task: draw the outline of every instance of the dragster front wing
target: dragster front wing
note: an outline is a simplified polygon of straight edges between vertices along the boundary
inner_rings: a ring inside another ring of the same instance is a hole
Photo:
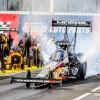
[[[43,79],[29,78],[22,78],[12,77],[11,80],[11,84],[15,82],[18,83],[43,83],[48,84],[46,83],[57,84],[57,83],[60,84],[61,82],[61,80],[59,79]]]

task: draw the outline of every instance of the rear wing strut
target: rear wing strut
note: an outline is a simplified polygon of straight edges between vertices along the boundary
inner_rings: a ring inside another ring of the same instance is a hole
[[[62,27],[66,27],[66,31],[64,37],[66,41],[66,35],[68,38],[67,33],[67,27],[76,27],[75,37],[74,41],[74,45],[73,50],[75,52],[76,39],[77,35],[77,27],[90,27],[90,32],[92,32],[92,21],[66,21],[58,20],[54,20],[52,17],[52,27]],[[52,29],[53,29],[54,28],[52,28]]]

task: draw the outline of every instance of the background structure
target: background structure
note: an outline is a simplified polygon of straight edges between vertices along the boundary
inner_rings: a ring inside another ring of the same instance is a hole
[[[0,9],[1,11],[4,10],[2,11],[7,10],[13,10],[17,11],[15,10],[24,11],[29,11],[31,6],[32,6],[32,11],[34,11],[39,12],[37,11],[47,12],[51,11],[56,12],[89,12],[96,13],[100,12],[100,0],[0,0]]]

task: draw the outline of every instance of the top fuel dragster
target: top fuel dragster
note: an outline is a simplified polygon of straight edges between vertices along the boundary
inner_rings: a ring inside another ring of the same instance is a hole
[[[87,62],[81,62],[81,59],[83,55],[83,53],[80,53],[76,54],[75,51],[76,39],[77,31],[77,27],[91,27],[91,22],[89,21],[82,22],[80,21],[59,21],[53,20],[52,23],[53,28],[55,26],[60,27],[58,26],[62,27],[66,27],[66,31],[64,35],[64,39],[65,38],[63,41],[58,41],[56,42],[57,48],[56,50],[50,58],[51,58],[51,59],[48,65],[43,68],[40,72],[35,78],[31,78],[31,72],[29,69],[27,72],[26,78],[24,78],[12,77],[11,82],[11,83],[15,82],[20,83],[26,83],[26,87],[30,87],[30,83],[35,83],[35,87],[37,87],[43,85],[47,85],[50,89],[52,86],[52,84],[56,84],[57,83],[62,84],[62,82],[64,79],[68,79],[70,77],[76,77],[78,79],[84,79],[86,74],[87,64]],[[67,42],[66,37],[68,38],[67,31],[67,27],[76,27],[76,31],[73,39],[74,43],[74,45],[72,45],[68,40]],[[73,48],[73,52],[72,53],[71,48]]]

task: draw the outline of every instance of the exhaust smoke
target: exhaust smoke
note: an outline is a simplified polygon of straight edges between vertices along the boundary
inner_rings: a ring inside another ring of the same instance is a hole
[[[99,16],[95,16],[93,22],[93,31],[91,41],[92,42],[88,43],[89,44],[87,49],[86,47],[86,49],[82,58],[81,62],[87,61],[87,73],[86,77],[94,75],[100,74],[100,17]]]
[[[56,50],[56,46],[55,42],[51,41],[48,40],[52,39],[46,36],[41,36],[43,37],[39,38],[40,44],[42,45],[41,48],[41,53],[43,57],[44,65],[46,66],[50,60],[50,58],[55,50]]]
[[[76,53],[82,53],[84,54],[81,60],[81,62],[82,62],[86,61],[87,63],[87,73],[86,77],[99,74],[100,72],[100,67],[98,67],[99,65],[99,61],[98,63],[94,62],[94,59],[98,57],[99,57],[100,51],[99,53],[100,49],[99,51],[100,47],[100,30],[99,26],[100,26],[99,24],[96,24],[98,23],[96,22],[100,20],[100,17],[99,20],[96,21],[94,21],[93,32],[89,34],[92,34],[90,35],[85,33],[77,34],[77,39],[76,46],[75,50],[76,48]],[[42,49],[41,53],[43,54],[43,58],[45,62],[49,62],[49,59],[53,52],[55,51],[56,47],[55,45],[54,47],[51,45],[44,45],[42,48]],[[47,40],[49,39],[45,40],[42,42],[40,43],[47,43]],[[59,37],[59,36],[57,33],[57,38],[58,36],[61,41],[61,38],[62,36]],[[41,37],[40,40],[42,39]],[[96,25],[96,29],[95,27]],[[79,34],[79,38],[78,36]],[[98,22],[99,23],[100,23],[100,22]],[[98,26],[98,29],[97,27]],[[82,35],[83,34],[85,35]],[[70,39],[70,36],[69,37]]]
[[[92,37],[90,45],[84,53],[83,58],[82,56],[81,62],[87,61],[87,73],[86,77],[94,75],[100,74],[100,66],[99,68],[100,63],[99,62],[97,63],[95,62],[96,58],[98,58],[99,57],[100,59],[99,55],[100,57],[99,53],[100,55],[99,49],[100,51],[100,36],[98,32],[97,36],[94,36],[93,34],[93,39]],[[95,32],[94,34],[96,34]],[[97,60],[98,62],[98,59]]]

